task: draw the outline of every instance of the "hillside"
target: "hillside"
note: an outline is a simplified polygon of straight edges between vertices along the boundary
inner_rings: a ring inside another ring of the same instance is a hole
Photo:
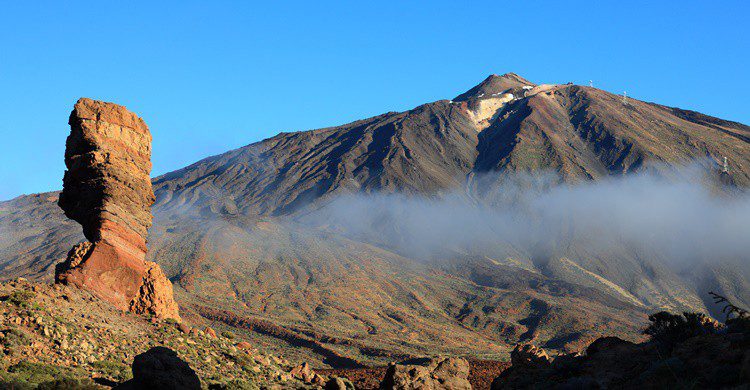
[[[66,286],[41,284],[20,279],[0,284],[0,323],[4,327],[0,333],[0,387],[16,389],[36,388],[38,384],[48,384],[41,388],[81,389],[109,388],[132,378],[131,366],[134,356],[144,353],[151,347],[160,346],[175,350],[197,375],[205,388],[210,385],[226,388],[257,388],[257,384],[287,388],[316,388],[310,383],[306,383],[293,375],[294,365],[284,358],[263,353],[230,332],[212,328],[206,325],[193,327],[124,312],[84,291]],[[54,382],[58,387],[48,387]]]
[[[542,257],[497,239],[504,257],[456,249],[446,250],[439,262],[427,261],[371,238],[358,236],[336,227],[311,223],[307,217],[340,195],[365,193],[437,198],[456,192],[489,204],[510,175],[554,175],[561,183],[572,184],[652,171],[673,176],[672,167],[697,161],[718,174],[724,156],[731,164],[725,181],[743,189],[750,184],[750,127],[688,111],[620,97],[598,89],[573,85],[536,85],[514,74],[490,77],[452,100],[439,100],[402,113],[389,113],[337,127],[283,134],[207,159],[152,180],[156,197],[154,226],[149,237],[149,257],[161,265],[174,284],[179,306],[199,317],[233,326],[269,349],[313,356],[319,364],[346,367],[436,352],[503,358],[517,341],[532,341],[551,350],[576,351],[604,333],[633,339],[654,309],[706,310],[705,291],[715,288],[740,303],[750,302],[750,285],[747,273],[713,267],[686,276],[659,262],[659,254],[639,252],[620,242],[603,256],[580,244],[561,242]],[[57,193],[24,196],[0,204],[0,270],[4,279],[20,276],[50,281],[55,265],[82,236],[77,225],[67,220],[56,205]]]

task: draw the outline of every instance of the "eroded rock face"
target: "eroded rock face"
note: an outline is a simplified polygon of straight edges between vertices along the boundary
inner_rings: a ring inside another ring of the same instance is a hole
[[[178,308],[173,298],[172,285],[157,264],[145,260],[147,234],[152,222],[151,207],[155,200],[150,179],[151,134],[144,121],[123,106],[82,98],[77,102],[69,120],[71,132],[66,141],[65,161],[67,169],[63,181],[64,187],[58,203],[68,217],[80,223],[89,242],[79,244],[70,251],[67,259],[56,267],[55,281],[89,290],[120,308],[138,313],[150,313],[159,317],[179,319]]]
[[[414,359],[397,364],[390,364],[380,385],[380,390],[405,390],[416,389],[429,390],[433,389],[468,390],[472,388],[468,378],[470,368],[467,360],[460,358],[437,358]]]

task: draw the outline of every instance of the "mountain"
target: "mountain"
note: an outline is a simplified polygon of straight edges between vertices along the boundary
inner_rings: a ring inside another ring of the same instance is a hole
[[[750,127],[691,112],[630,99],[624,105],[621,97],[594,88],[571,85],[533,85],[513,73],[501,76],[492,76],[452,101],[442,100],[400,113],[390,113],[337,127],[293,133],[283,133],[271,138],[194,164],[156,179],[157,206],[164,207],[202,204],[239,210],[242,214],[285,215],[308,203],[338,192],[371,191],[430,194],[464,185],[470,174],[490,171],[513,172],[531,172],[545,169],[559,172],[565,180],[599,179],[609,175],[622,175],[644,168],[646,163],[662,162],[673,164],[708,158],[719,161],[726,156],[732,163],[731,177],[740,186],[750,185]]]
[[[552,350],[577,350],[605,333],[636,339],[648,313],[657,309],[707,310],[706,289],[718,289],[738,303],[750,303],[750,275],[730,268],[711,267],[686,275],[659,262],[659,254],[636,250],[621,242],[602,255],[583,245],[557,245],[542,256],[497,240],[502,256],[450,247],[439,261],[428,261],[378,240],[309,221],[308,216],[341,196],[366,193],[435,198],[458,192],[483,200],[503,187],[505,178],[515,175],[541,176],[552,173],[561,183],[580,183],[650,171],[669,177],[676,166],[698,160],[725,183],[740,189],[750,186],[750,127],[693,112],[618,96],[595,88],[573,85],[536,85],[515,74],[492,75],[457,98],[425,104],[405,112],[385,114],[336,127],[279,135],[199,162],[152,180],[156,197],[154,225],[149,236],[149,257],[161,265],[174,284],[183,317],[217,321],[245,330],[261,344],[291,354],[307,354],[333,366],[353,366],[436,352],[503,358],[518,340],[532,341]],[[50,281],[55,265],[82,236],[77,225],[66,219],[56,205],[57,193],[30,195],[0,203],[0,271],[5,279],[18,276]],[[726,156],[731,168],[722,173],[720,164]],[[386,220],[374,229],[390,228]]]

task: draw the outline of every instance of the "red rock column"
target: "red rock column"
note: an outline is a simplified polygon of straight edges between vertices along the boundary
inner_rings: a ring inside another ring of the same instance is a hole
[[[151,135],[144,121],[123,106],[81,98],[76,104],[69,120],[71,132],[66,141],[65,163],[67,168],[63,181],[63,189],[58,203],[68,217],[81,223],[85,237],[90,241],[76,245],[70,252],[67,259],[56,267],[56,282],[73,285],[85,289],[123,309],[139,313],[150,313],[159,317],[179,319],[178,308],[173,298],[172,285],[157,264],[145,260],[147,232],[152,223],[151,206],[155,200],[150,180],[151,162]]]

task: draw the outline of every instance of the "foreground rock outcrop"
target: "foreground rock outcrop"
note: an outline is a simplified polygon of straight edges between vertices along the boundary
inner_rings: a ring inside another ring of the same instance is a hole
[[[165,347],[154,347],[135,357],[132,367],[133,379],[130,380],[115,388],[121,390],[153,389],[156,390],[199,390],[201,386],[200,380],[194,370],[190,367],[188,363],[178,357],[177,352]]]
[[[468,390],[473,389],[468,379],[470,369],[468,361],[462,358],[430,358],[414,359],[395,364],[389,365],[384,378],[380,385],[380,390],[407,390],[414,389],[429,390],[433,389],[460,390]]]
[[[653,388],[746,388],[750,380],[750,317],[733,320],[725,326],[702,314],[686,313],[682,317],[664,312],[650,316],[652,324],[645,332],[653,337],[650,341],[638,344],[626,341],[616,337],[603,337],[590,344],[583,354],[578,353],[562,355],[550,360],[544,350],[532,345],[518,345],[511,355],[511,367],[503,372],[492,384],[492,389],[548,389]]]
[[[150,180],[151,162],[151,135],[144,121],[123,106],[82,98],[77,102],[69,120],[71,132],[66,141],[65,161],[67,169],[63,181],[64,187],[58,203],[68,217],[80,223],[88,242],[79,243],[69,252],[66,260],[56,266],[55,282],[76,286],[88,290],[121,309],[141,313],[149,313],[159,317],[179,319],[178,307],[173,298],[172,285],[157,264],[145,260],[147,234],[152,222],[151,207],[155,199]]]

